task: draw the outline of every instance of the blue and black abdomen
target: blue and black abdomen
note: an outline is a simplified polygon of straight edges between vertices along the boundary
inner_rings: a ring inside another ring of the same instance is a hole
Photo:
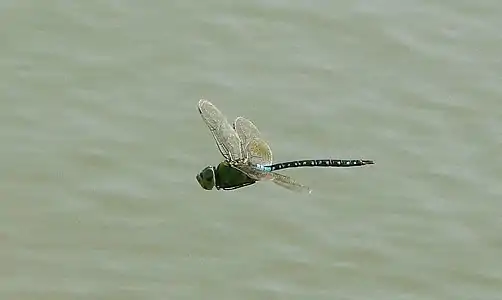
[[[261,166],[267,171],[274,171],[288,168],[311,167],[351,167],[362,166],[375,163],[371,160],[366,160],[356,159],[352,160],[328,159],[310,159],[308,160],[301,160],[279,163],[267,166]]]

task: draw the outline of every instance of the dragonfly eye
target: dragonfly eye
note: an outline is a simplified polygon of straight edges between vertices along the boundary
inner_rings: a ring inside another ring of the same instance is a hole
[[[199,173],[196,177],[197,180],[203,189],[210,190],[215,186],[215,174],[214,167],[210,166],[208,166]]]

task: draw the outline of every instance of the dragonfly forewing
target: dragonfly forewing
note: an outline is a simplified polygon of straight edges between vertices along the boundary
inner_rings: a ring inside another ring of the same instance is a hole
[[[227,161],[235,161],[243,157],[241,142],[237,133],[220,110],[207,100],[201,99],[198,104],[199,111],[204,121],[210,130],[215,140],[219,150]]]

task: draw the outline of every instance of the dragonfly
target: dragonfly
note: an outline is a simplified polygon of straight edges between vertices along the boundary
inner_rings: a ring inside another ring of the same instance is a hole
[[[284,188],[294,191],[311,193],[311,189],[307,186],[286,175],[276,172],[280,170],[289,168],[310,167],[355,167],[374,164],[374,160],[360,159],[308,159],[291,161],[273,164],[273,158],[271,149],[267,142],[262,138],[260,132],[253,122],[241,116],[236,118],[232,125],[228,121],[225,115],[213,104],[209,100],[201,99],[198,103],[198,110],[203,120],[209,129],[224,160],[216,167],[210,165],[203,169],[200,173],[196,175],[196,179],[202,188],[211,191],[215,186],[217,190],[233,190],[254,184],[260,181],[270,181]]]

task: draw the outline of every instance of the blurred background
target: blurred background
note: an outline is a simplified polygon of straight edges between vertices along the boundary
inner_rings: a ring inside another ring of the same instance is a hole
[[[382,299],[500,299],[502,292],[502,186],[502,160],[500,153],[502,134],[502,5],[500,1],[399,1],[395,0],[325,1],[76,1],[3,0],[0,4],[0,299]],[[272,147],[275,162],[308,158],[374,158],[376,166],[346,169],[293,169],[282,172],[313,188],[312,195],[296,194],[266,182],[230,192],[202,190],[194,178],[203,167],[223,160],[196,109],[199,98],[209,99],[232,120],[240,114],[254,121]]]

